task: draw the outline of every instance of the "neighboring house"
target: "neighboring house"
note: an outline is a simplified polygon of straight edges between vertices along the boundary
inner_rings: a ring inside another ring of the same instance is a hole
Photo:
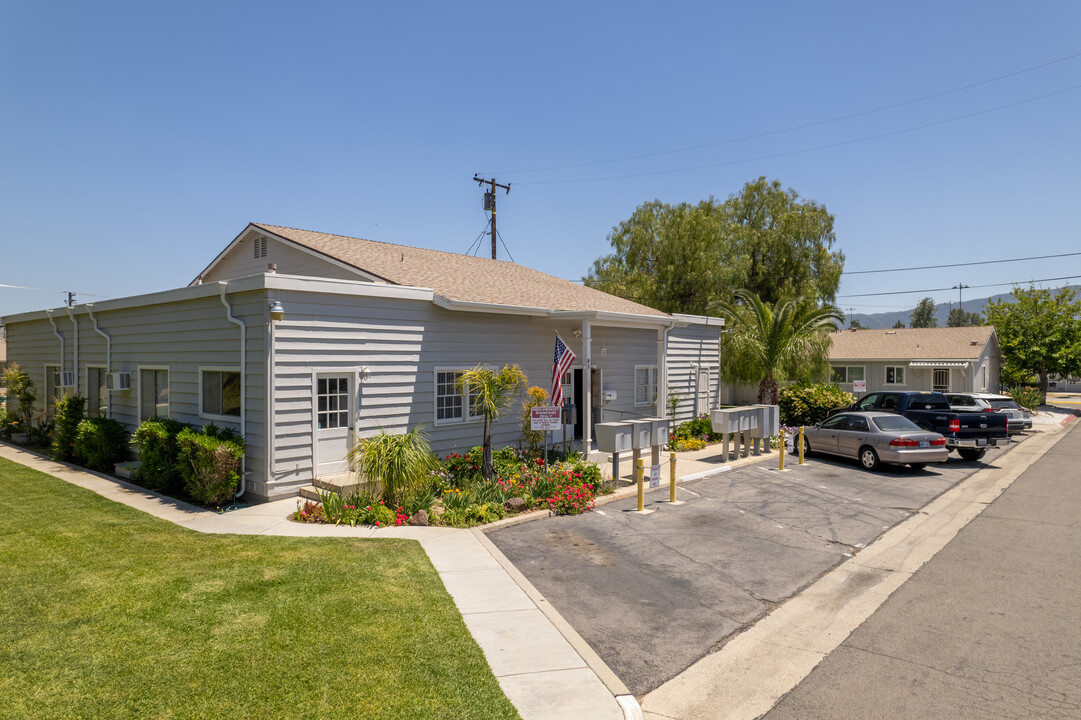
[[[1061,392],[1076,393],[1081,392],[1081,377],[1049,377],[1048,388],[1049,392]],[[3,363],[0,363],[1,368]]]
[[[211,422],[240,429],[246,439],[245,488],[259,500],[290,496],[316,477],[340,473],[353,436],[424,426],[435,452],[461,451],[481,442],[482,424],[454,388],[458,374],[477,365],[521,364],[532,384],[550,390],[556,333],[577,356],[564,381],[564,396],[576,402],[579,415],[572,434],[588,447],[594,422],[663,414],[666,387],[685,395],[676,415],[681,419],[716,405],[721,319],[673,315],[508,262],[261,224],[249,224],[188,286],[176,290],[6,317],[10,358],[25,367],[45,399],[72,392],[88,397],[88,413],[115,417],[132,428],[144,419],[159,414],[199,425]],[[493,427],[496,445],[514,444],[519,436],[519,411],[512,407]]]
[[[990,326],[953,328],[912,328],[844,330],[831,333],[832,344],[830,354],[833,380],[846,390],[853,391],[854,381],[865,380],[867,392],[904,389],[947,392],[998,392],[1000,387],[1001,352],[994,328]]]

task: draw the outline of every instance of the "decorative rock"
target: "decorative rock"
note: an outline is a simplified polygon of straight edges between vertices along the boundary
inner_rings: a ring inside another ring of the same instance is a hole
[[[409,524],[413,526],[428,526],[428,516],[427,512],[423,510],[420,510],[409,519]]]
[[[523,499],[518,497],[514,497],[507,500],[504,505],[506,510],[511,513],[519,513],[525,511],[525,503]]]

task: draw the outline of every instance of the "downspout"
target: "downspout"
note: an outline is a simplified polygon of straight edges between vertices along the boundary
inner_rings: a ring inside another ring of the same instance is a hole
[[[54,310],[46,310],[55,335],[60,341],[60,371],[63,373],[66,354],[65,351],[65,341],[58,329],[53,316]],[[49,398],[44,398],[46,405],[46,412],[48,409]],[[45,378],[46,388],[48,385],[48,378]]]
[[[241,397],[241,403],[240,432],[247,444],[246,427],[246,326],[243,321],[233,316],[232,308],[226,299],[227,282],[219,282],[220,299],[227,312],[227,319],[240,327]],[[240,488],[234,495],[234,499],[243,495],[246,490],[246,467],[247,451],[241,459]]]
[[[93,324],[94,330],[106,340],[106,362],[107,360],[106,373],[108,374],[112,372],[111,367],[111,336],[105,332],[101,330],[96,319],[93,314],[93,304],[86,304],[88,314]],[[112,394],[107,392],[107,417],[111,418],[111,404]]]
[[[656,416],[661,419],[667,419],[667,401],[668,397],[667,390],[668,386],[667,345],[667,334],[674,326],[674,322],[662,328],[658,328],[658,384],[656,404]]]
[[[73,324],[73,375],[74,379],[73,390],[73,394],[79,395],[79,328],[77,320],[73,314],[71,307],[69,305],[67,312]]]
[[[268,343],[266,363],[266,374],[267,382],[266,393],[267,397],[266,406],[265,436],[266,472],[265,478],[268,485],[272,481],[274,462],[274,439],[275,433],[273,408],[275,407],[275,320],[271,315],[268,319]]]

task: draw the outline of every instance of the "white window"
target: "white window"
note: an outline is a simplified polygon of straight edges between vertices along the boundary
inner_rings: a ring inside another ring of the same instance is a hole
[[[857,380],[865,380],[864,366],[834,366],[832,369],[832,382],[837,383],[851,383]]]
[[[640,407],[652,405],[657,397],[657,365],[636,365],[634,370],[635,374],[634,385],[634,389],[635,407]]]
[[[239,369],[229,368],[200,368],[200,416],[210,419],[235,420],[239,418],[241,413],[241,374]]]
[[[154,417],[168,417],[170,410],[169,399],[170,395],[169,384],[169,368],[157,368],[139,367],[139,397],[140,419],[144,420]]]
[[[890,385],[903,385],[905,381],[905,368],[902,366],[887,366],[885,369],[885,384]]]
[[[463,373],[463,369],[436,369],[435,374],[435,424],[442,424],[479,420],[483,416],[477,408],[478,396],[466,386],[464,395],[469,397],[469,415],[465,416],[463,393],[459,392],[457,382]]]
[[[341,377],[321,377],[317,379],[317,428],[321,430],[350,427],[349,418],[349,379],[346,375]],[[239,384],[238,382],[237,410],[239,416]]]
[[[108,393],[106,387],[106,370],[102,367],[87,366],[87,390],[86,413],[88,417],[106,417],[108,413]]]

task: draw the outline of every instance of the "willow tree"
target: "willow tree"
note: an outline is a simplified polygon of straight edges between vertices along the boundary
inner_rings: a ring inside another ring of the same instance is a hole
[[[828,334],[844,321],[844,313],[830,305],[821,306],[801,298],[779,300],[771,306],[762,302],[758,295],[747,290],[738,290],[735,303],[719,302],[712,309],[724,315],[729,331],[722,335],[721,370],[724,379],[731,382],[758,383],[758,403],[773,404],[777,401],[778,381],[789,379],[807,379],[824,375],[829,368],[828,357],[831,340]]]
[[[484,415],[482,475],[486,481],[491,481],[495,474],[492,452],[492,424],[511,403],[515,394],[529,383],[526,374],[518,364],[504,366],[499,372],[479,365],[461,374],[456,381],[456,388],[463,397],[468,414],[472,416],[479,414]]]

